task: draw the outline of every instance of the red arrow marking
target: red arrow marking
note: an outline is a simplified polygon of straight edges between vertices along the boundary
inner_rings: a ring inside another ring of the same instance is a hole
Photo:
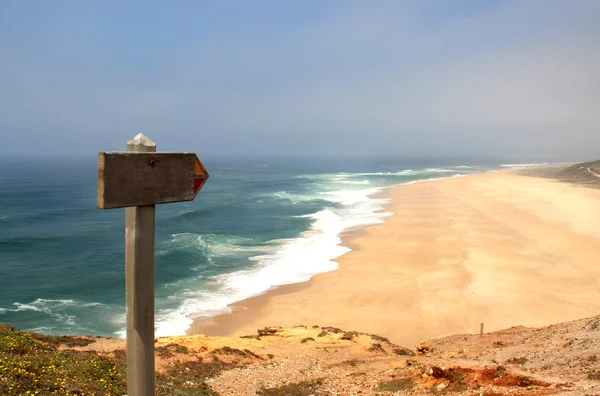
[[[194,194],[195,196],[206,181],[206,179],[204,178],[198,178],[194,179]]]
[[[194,194],[195,196],[205,183],[209,177],[208,173],[197,157],[195,158],[194,169],[195,178],[194,181]]]

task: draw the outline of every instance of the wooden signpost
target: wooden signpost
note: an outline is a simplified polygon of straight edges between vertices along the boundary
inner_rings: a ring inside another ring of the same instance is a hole
[[[151,396],[155,394],[154,379],[154,248],[155,226],[155,205],[160,204],[193,200],[210,175],[194,153],[157,153],[155,143],[142,134],[139,134],[127,143],[127,152],[100,152],[98,163],[98,209],[126,208],[125,246],[126,266],[127,376],[128,396]]]

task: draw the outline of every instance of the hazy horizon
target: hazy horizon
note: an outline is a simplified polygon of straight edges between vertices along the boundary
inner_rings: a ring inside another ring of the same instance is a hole
[[[188,1],[168,3],[65,2],[1,2],[0,12],[0,157],[94,157],[98,151],[122,150],[126,141],[140,131],[156,141],[161,151],[193,151],[203,158],[426,158],[476,159],[500,162],[573,162],[600,158],[600,40],[600,2],[592,0],[572,2],[554,0],[508,1],[356,1],[306,2],[200,3]]]

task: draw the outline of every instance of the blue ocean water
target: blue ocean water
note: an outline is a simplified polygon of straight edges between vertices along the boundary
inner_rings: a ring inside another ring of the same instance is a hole
[[[369,161],[215,160],[203,162],[212,176],[194,202],[158,206],[156,225],[156,302],[157,336],[184,334],[194,318],[229,312],[227,304],[262,293],[279,285],[305,281],[315,274],[337,269],[334,259],[350,250],[340,244],[340,233],[381,222],[389,215],[381,211],[388,201],[378,193],[389,186],[423,180],[450,177],[491,170],[496,166],[462,165],[443,166],[434,162],[406,163],[395,161]],[[123,336],[125,324],[124,289],[124,210],[96,210],[97,178],[96,162],[47,160],[42,166],[34,161],[14,160],[0,162],[0,322],[9,322],[20,328],[52,334],[78,334]]]

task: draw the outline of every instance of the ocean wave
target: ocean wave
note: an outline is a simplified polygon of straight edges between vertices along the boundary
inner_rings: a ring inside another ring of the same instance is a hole
[[[431,168],[412,170],[414,169],[405,169],[397,171],[373,172],[360,172],[352,173],[344,172],[320,174],[297,175],[296,178],[307,179],[315,181],[338,182],[342,183],[346,182],[350,179],[364,177],[397,177],[412,176],[432,174],[447,173],[454,172],[455,167],[449,167],[445,168]],[[466,168],[471,168],[471,166],[460,166]]]
[[[83,308],[96,307],[101,307],[105,305],[97,302],[86,303],[80,302],[70,299],[45,299],[39,298],[30,303],[26,303],[14,302],[12,305],[16,308],[0,308],[6,311],[15,312],[27,311],[46,312],[54,308],[58,308],[79,307]]]
[[[88,309],[92,307],[105,307],[105,305],[97,302],[80,302],[70,299],[45,299],[39,298],[29,303],[14,302],[11,308],[0,308],[0,313],[6,313],[10,312],[14,313],[33,312],[49,316],[54,322],[59,323],[62,328],[66,327],[76,329],[81,328],[77,323],[78,318],[74,309]]]
[[[523,163],[521,164],[504,164],[500,165],[501,167],[516,168],[538,167],[541,167],[551,165],[550,163]]]
[[[181,281],[167,299],[172,306],[157,309],[157,336],[174,335],[183,335],[196,318],[208,317],[232,312],[232,304],[264,293],[278,286],[306,281],[316,274],[335,270],[338,265],[334,260],[351,249],[341,245],[341,234],[348,231],[383,222],[391,213],[381,212],[389,202],[389,198],[378,195],[385,189],[376,187],[370,188],[326,190],[320,185],[322,190],[311,193],[294,194],[282,191],[271,194],[280,199],[295,201],[319,199],[324,202],[324,207],[316,212],[299,216],[310,220],[309,228],[294,238],[274,240],[261,244],[251,239],[219,235],[178,234],[177,242],[183,246],[189,242],[204,250],[214,257],[218,254],[225,258],[244,253],[252,265],[242,270],[214,276],[189,278]],[[422,179],[404,182],[408,183],[463,176],[454,169],[431,168],[423,171]],[[352,181],[357,174],[336,174],[333,184],[341,187],[343,181]],[[407,175],[416,171],[402,170]],[[368,175],[360,175],[364,179]]]
[[[250,238],[232,235],[214,234],[178,233],[172,235],[172,239],[167,244],[167,249],[161,249],[161,252],[167,252],[171,249],[198,249],[202,251],[207,258],[229,256],[241,254],[261,252],[265,250],[265,246],[260,246],[254,239]]]
[[[352,173],[344,172],[334,173],[316,174],[300,175],[294,176],[297,178],[314,180],[321,181],[341,181],[345,180],[349,178],[371,176],[400,176],[409,174],[413,172],[412,170],[408,169],[406,170],[397,171],[377,172],[360,172]]]
[[[267,194],[268,197],[282,200],[286,200],[294,204],[302,203],[306,202],[315,201],[319,201],[324,199],[320,192],[310,193],[292,193],[285,191],[278,191],[276,192]]]
[[[230,312],[233,303],[262,294],[278,286],[306,281],[316,274],[335,270],[339,266],[333,260],[349,251],[348,247],[342,246],[340,236],[343,232],[360,227],[383,222],[391,213],[380,213],[389,200],[385,198],[373,198],[372,195],[380,191],[379,187],[371,189],[330,191],[322,194],[325,199],[339,205],[335,207],[327,207],[314,213],[303,216],[312,220],[310,228],[294,238],[274,240],[263,246],[230,246],[220,252],[224,254],[236,253],[241,247],[246,253],[254,249],[264,251],[247,259],[255,264],[249,269],[215,276],[205,279],[198,278],[186,280],[187,286],[180,285],[181,289],[172,296],[172,300],[180,300],[177,307],[158,310],[156,336],[173,335],[183,335],[195,318],[207,317]],[[211,247],[209,242],[208,250],[214,251],[215,247]],[[244,240],[244,244],[252,242]]]
[[[339,183],[346,184],[365,185],[371,184],[369,180],[344,180]]]

